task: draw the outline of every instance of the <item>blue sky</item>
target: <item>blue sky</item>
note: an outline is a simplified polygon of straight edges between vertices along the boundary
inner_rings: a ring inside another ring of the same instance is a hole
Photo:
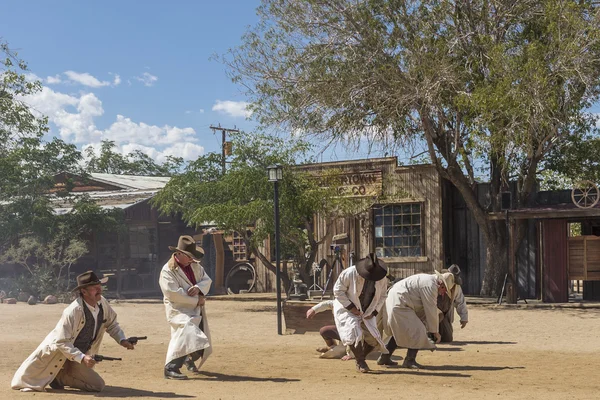
[[[120,152],[127,153],[139,149],[161,162],[169,155],[182,156],[189,160],[207,152],[220,151],[220,135],[215,136],[208,126],[215,125],[252,131],[257,123],[247,119],[243,89],[230,81],[222,64],[209,58],[213,55],[223,53],[239,44],[243,33],[258,21],[255,10],[261,0],[183,1],[123,1],[107,0],[91,2],[77,0],[43,1],[3,0],[0,16],[0,37],[28,63],[32,78],[41,79],[44,91],[26,100],[36,109],[50,118],[51,134],[83,148],[91,144],[97,146],[103,138],[115,141]],[[368,153],[347,152],[338,147],[335,151],[328,150],[323,161],[367,157]]]
[[[4,0],[0,17],[0,37],[29,64],[30,71],[42,81],[45,87],[44,92],[28,100],[36,109],[50,117],[52,133],[82,147],[106,139],[116,140],[122,152],[140,148],[159,159],[171,152],[180,152],[188,158],[193,158],[204,152],[219,151],[220,142],[208,127],[213,124],[250,130],[256,125],[244,117],[244,98],[240,88],[229,81],[223,65],[208,59],[214,54],[222,54],[240,42],[240,37],[246,29],[257,21],[255,10],[260,0],[188,1],[120,1],[106,0],[99,2],[69,1],[40,1]]]
[[[44,91],[26,100],[38,111],[49,116],[53,135],[84,148],[91,144],[97,146],[102,139],[114,140],[122,153],[140,149],[162,163],[167,155],[182,156],[189,160],[207,152],[220,151],[220,135],[213,135],[210,124],[252,131],[257,124],[246,118],[243,88],[232,83],[226,75],[225,66],[209,58],[238,45],[242,34],[258,20],[255,11],[261,0],[180,0],[171,2],[152,0],[139,1],[107,0],[93,2],[77,0],[45,1],[3,0],[0,16],[0,40],[6,41],[29,65],[32,74],[44,83]],[[360,152],[346,151],[339,146],[324,153],[322,161],[383,156],[363,145]],[[407,162],[406,155],[399,160]]]

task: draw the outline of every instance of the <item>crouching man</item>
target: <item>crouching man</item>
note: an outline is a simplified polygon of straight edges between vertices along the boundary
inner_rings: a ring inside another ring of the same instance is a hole
[[[15,374],[10,385],[14,389],[25,391],[43,391],[47,385],[54,389],[61,389],[65,386],[91,392],[101,392],[105,386],[104,380],[93,369],[96,363],[93,356],[98,353],[105,330],[117,343],[128,349],[134,349],[134,345],[130,343],[117,322],[117,315],[102,295],[102,285],[108,278],[99,279],[94,272],[88,271],[76,277],[78,286],[74,289],[79,297],[64,310],[61,318],[55,327],[33,353],[24,361]]]
[[[369,256],[358,261],[355,266],[350,267],[341,272],[334,287],[334,318],[342,345],[349,345],[355,357],[357,370],[362,373],[368,372],[369,368],[365,360],[367,355],[376,348],[380,348],[383,352],[387,351],[377,328],[376,317],[385,302],[387,286],[386,277],[387,269],[384,263],[373,254],[369,254]]]
[[[387,296],[385,314],[383,323],[385,334],[391,337],[387,345],[387,352],[381,354],[378,364],[389,365],[391,355],[398,346],[408,348],[402,368],[419,368],[420,366],[416,361],[416,357],[419,350],[427,349],[432,350],[436,348],[435,343],[439,344],[441,337],[439,331],[439,317],[437,305],[438,294],[442,296],[454,287],[454,277],[450,272],[442,274],[437,272],[433,274],[416,274],[395,283],[389,291]],[[435,338],[435,342],[429,339],[428,333]]]

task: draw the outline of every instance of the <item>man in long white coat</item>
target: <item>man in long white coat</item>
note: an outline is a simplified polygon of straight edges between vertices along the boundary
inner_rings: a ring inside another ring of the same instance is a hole
[[[384,263],[371,253],[367,257],[360,260],[354,265],[341,272],[334,287],[334,318],[342,344],[350,347],[355,357],[357,370],[362,373],[368,372],[369,368],[365,360],[367,355],[377,347],[386,352],[385,345],[377,328],[376,317],[385,302],[387,283],[386,279],[387,269]]]
[[[436,272],[435,274],[417,274],[404,279],[394,284],[388,293],[386,303],[384,321],[384,333],[391,336],[387,346],[387,352],[381,354],[378,364],[385,364],[390,359],[393,352],[398,346],[408,349],[402,366],[406,368],[418,368],[421,366],[415,361],[419,349],[436,349],[435,344],[439,342],[441,337],[439,333],[439,311],[437,307],[437,301],[438,295],[444,295],[448,289],[452,290],[454,283],[454,276],[450,273],[441,274]],[[427,336],[429,332],[435,339],[435,343]]]
[[[106,330],[117,343],[128,349],[134,349],[133,344],[129,342],[117,322],[117,315],[102,294],[102,285],[108,278],[99,279],[94,272],[89,271],[77,276],[78,286],[74,289],[80,296],[64,310],[57,325],[31,355],[25,360],[16,372],[10,385],[14,389],[25,391],[43,391],[47,385],[54,389],[61,389],[65,386],[91,392],[101,392],[105,386],[104,380],[92,369],[96,363],[93,356],[97,354]]]
[[[449,267],[447,271],[454,275],[455,283],[454,288],[443,296],[438,296],[438,307],[443,314],[443,318],[440,319],[439,333],[441,334],[441,343],[451,343],[453,340],[453,331],[454,313],[455,309],[460,317],[461,330],[468,324],[468,311],[465,298],[462,289],[462,280],[460,277],[460,269],[458,265],[454,264]]]
[[[167,320],[171,328],[171,339],[169,344],[165,364],[164,373],[165,379],[187,379],[186,375],[182,374],[180,368],[185,364],[188,370],[197,373],[198,369],[212,352],[210,333],[204,305],[206,296],[209,292],[212,281],[205,272],[199,261],[203,256],[203,251],[190,236],[180,236],[177,247],[168,246],[173,252],[172,256],[162,269],[159,280],[159,284],[163,294]],[[201,358],[198,368],[195,362]]]

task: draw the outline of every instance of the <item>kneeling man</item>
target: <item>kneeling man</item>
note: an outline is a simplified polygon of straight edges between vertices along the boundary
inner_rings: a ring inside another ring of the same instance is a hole
[[[74,290],[80,296],[64,310],[61,318],[56,326],[38,347],[22,364],[15,374],[11,383],[12,388],[24,391],[43,391],[47,385],[54,389],[61,389],[67,386],[85,391],[98,392],[103,390],[106,382],[92,369],[96,363],[93,356],[97,354],[105,331],[119,344],[128,349],[133,349],[134,345],[127,340],[117,321],[117,315],[102,294],[102,285],[108,278],[99,279],[94,272],[88,271],[76,277],[78,285]]]

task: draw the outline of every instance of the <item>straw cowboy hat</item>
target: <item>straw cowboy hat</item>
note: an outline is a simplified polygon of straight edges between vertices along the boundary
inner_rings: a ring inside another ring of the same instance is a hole
[[[446,287],[447,291],[450,292],[455,285],[454,275],[450,272],[441,273],[437,271],[435,271],[435,276],[436,274],[437,279],[442,281]]]
[[[191,236],[185,235],[179,237],[178,243],[176,247],[168,246],[171,251],[175,252],[179,252],[183,253],[196,260],[200,260],[204,255],[204,251],[201,247],[197,247],[194,239]]]
[[[100,280],[97,276],[93,271],[87,271],[77,276],[76,281],[77,279],[77,286],[71,291],[76,291],[85,287],[99,284],[103,284],[108,281],[108,277],[104,277]]]
[[[355,266],[357,271],[359,275],[365,279],[373,281],[379,281],[387,276],[387,268],[384,262],[379,259],[374,253],[370,253],[368,256],[358,261]]]

